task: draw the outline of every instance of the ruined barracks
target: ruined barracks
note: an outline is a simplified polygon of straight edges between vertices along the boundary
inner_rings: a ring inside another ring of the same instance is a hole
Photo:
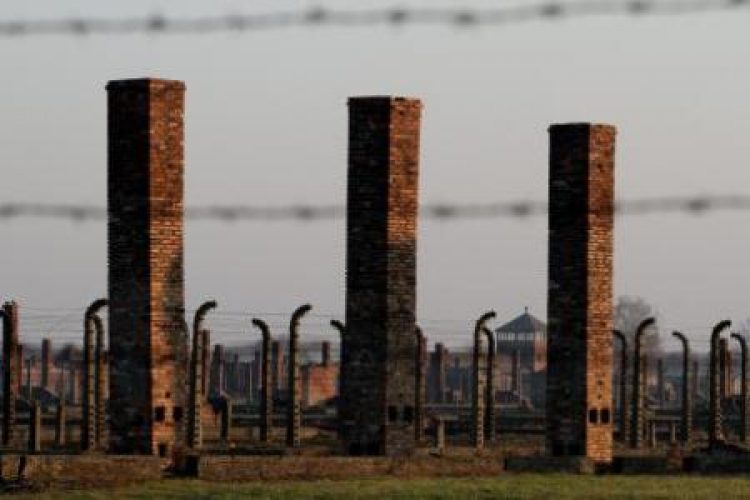
[[[304,304],[291,317],[287,346],[257,317],[247,330],[263,338],[252,364],[211,348],[210,332],[202,323],[218,305],[208,301],[193,318],[186,317],[184,289],[184,131],[185,84],[176,80],[136,79],[113,81],[106,86],[108,109],[108,295],[92,303],[84,315],[84,348],[64,372],[52,365],[50,344],[43,348],[39,386],[50,392],[61,391],[81,402],[79,451],[96,451],[116,455],[173,457],[184,452],[200,452],[209,424],[219,420],[223,439],[231,440],[232,394],[246,393],[255,406],[233,409],[249,415],[245,421],[256,441],[295,450],[303,445],[303,409],[329,402],[334,411],[334,455],[409,457],[428,447],[425,429],[444,447],[447,420],[427,410],[426,402],[472,404],[470,434],[477,449],[494,439],[495,403],[503,398],[530,406],[546,401],[546,451],[551,456],[586,458],[596,463],[610,463],[613,454],[612,301],[615,128],[606,125],[572,124],[550,126],[548,324],[527,316],[494,331],[489,325],[494,313],[485,313],[475,326],[473,357],[463,366],[471,366],[473,380],[451,383],[452,357],[441,344],[428,354],[425,337],[416,325],[420,132],[423,107],[419,99],[381,96],[351,98],[348,102],[349,129],[345,288],[345,318],[333,325],[341,336],[340,362],[333,362],[329,345],[321,345],[320,360],[301,366],[299,326],[312,307]],[[22,395],[19,330],[22,307],[9,301],[3,308],[3,447],[18,450],[19,409],[31,412],[27,425],[33,426],[40,410],[33,394]],[[547,371],[546,393],[535,393],[522,380]],[[284,427],[286,440],[274,436],[273,427]],[[458,387],[471,381],[460,396]]]

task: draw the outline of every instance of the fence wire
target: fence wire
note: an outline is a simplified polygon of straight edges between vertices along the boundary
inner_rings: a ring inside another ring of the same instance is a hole
[[[185,214],[186,219],[222,222],[247,221],[320,221],[344,218],[346,214],[346,207],[335,205],[290,205],[268,206],[236,205],[207,205],[187,208]],[[663,213],[681,213],[689,215],[698,215],[718,211],[750,211],[750,195],[714,195],[710,196],[680,196],[647,198],[615,202],[616,215],[645,215]],[[488,203],[433,203],[420,206],[420,216],[425,219],[445,220],[504,218],[516,218],[520,219],[547,214],[548,206],[544,201],[515,201]],[[79,221],[105,220],[107,216],[106,208],[90,205],[54,204],[27,202],[0,203],[0,221],[22,218],[63,219]]]
[[[123,18],[95,18],[73,17],[65,19],[10,20],[0,21],[0,37],[23,37],[53,35],[77,36],[94,35],[167,35],[171,34],[194,35],[228,32],[234,33],[255,32],[296,28],[321,28],[350,27],[359,28],[385,26],[400,27],[408,25],[429,25],[446,26],[464,29],[518,24],[536,21],[561,21],[573,18],[597,16],[627,16],[634,17],[694,14],[721,11],[736,11],[750,6],[750,0],[646,0],[604,1],[581,0],[568,2],[549,2],[489,8],[456,7],[423,7],[419,8],[397,7],[348,10],[320,6],[295,10],[245,14],[232,14],[186,18],[171,17],[160,14]]]

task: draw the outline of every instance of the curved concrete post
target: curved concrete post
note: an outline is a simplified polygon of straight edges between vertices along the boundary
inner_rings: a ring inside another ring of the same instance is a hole
[[[693,403],[692,396],[692,378],[696,375],[690,373],[690,363],[691,353],[688,339],[680,332],[676,331],[672,333],[681,343],[683,347],[682,366],[682,393],[681,398],[682,402],[680,436],[680,440],[685,447],[689,446],[692,441],[692,407]]]
[[[485,379],[482,375],[482,339],[483,331],[487,322],[496,317],[495,311],[488,311],[481,316],[475,323],[474,334],[472,377],[473,381],[472,404],[472,420],[470,429],[471,433],[472,444],[477,450],[481,450],[484,446],[484,438],[485,414],[484,401],[486,396],[484,383]]]
[[[55,423],[55,445],[58,449],[62,449],[66,444],[66,425],[67,413],[65,401],[63,397],[60,397],[56,408]]]
[[[214,300],[209,300],[200,305],[194,315],[193,328],[194,342],[197,332],[203,331],[203,323],[205,320],[205,318],[210,311],[218,307],[218,303]]]
[[[18,362],[18,326],[19,318],[17,302],[5,302],[0,310],[0,316],[3,326],[3,409],[2,432],[2,447],[12,447],[15,436],[16,412],[16,405],[19,395],[18,387],[19,383]]]
[[[339,333],[340,347],[338,379],[338,395],[337,400],[338,404],[337,411],[338,424],[337,426],[339,437],[343,439],[344,431],[344,424],[342,420],[343,416],[343,394],[345,394],[345,379],[343,375],[345,372],[345,364],[347,360],[345,345],[346,343],[346,332],[345,325],[340,321],[334,319],[330,321],[331,328],[332,327]]]
[[[95,374],[94,401],[96,418],[95,435],[96,446],[100,450],[106,449],[108,440],[107,430],[105,389],[107,381],[106,375],[107,371],[105,344],[105,337],[106,333],[103,321],[98,314],[91,316],[96,334],[96,343],[94,352],[95,360]]]
[[[737,333],[732,333],[731,337],[738,341],[741,349],[741,390],[740,413],[739,438],[742,444],[747,444],[750,433],[750,422],[748,419],[748,348],[745,337]]]
[[[301,412],[300,403],[300,385],[298,359],[299,334],[298,329],[301,318],[313,308],[310,304],[306,304],[296,309],[292,315],[289,330],[290,337],[289,342],[288,391],[287,425],[286,434],[286,446],[294,448],[298,448],[300,444]]]
[[[203,303],[195,312],[192,331],[192,352],[190,358],[189,403],[189,410],[187,430],[187,446],[196,451],[202,447],[202,417],[203,380],[206,375],[203,370],[204,364],[202,359],[204,352],[203,343],[205,339],[203,323],[207,314],[218,306],[217,301],[211,300]]]
[[[415,353],[415,384],[414,419],[415,441],[418,446],[423,440],[424,423],[425,379],[424,369],[426,353],[426,340],[424,334],[419,326],[415,326],[415,342],[416,346]]]
[[[262,339],[262,345],[260,375],[261,379],[259,427],[260,427],[260,441],[265,444],[270,442],[273,423],[272,417],[273,411],[271,363],[271,336],[269,327],[265,322],[257,318],[253,318],[252,324],[261,331]]]
[[[97,447],[97,419],[95,403],[95,340],[94,336],[96,327],[94,318],[102,308],[106,307],[108,303],[107,299],[102,298],[94,301],[86,310],[84,316],[84,364],[83,368],[84,382],[81,445],[82,451],[91,451]]]
[[[628,343],[624,334],[618,330],[613,330],[614,337],[619,340],[621,346],[620,361],[620,386],[619,390],[620,394],[619,417],[620,435],[621,442],[627,442],[629,436],[630,422],[629,412],[630,408],[630,403],[628,385],[628,367],[629,363],[628,348]]]
[[[31,453],[39,453],[41,450],[41,433],[42,429],[41,418],[41,407],[39,402],[35,400],[29,401],[30,407],[28,437],[28,451]]]
[[[709,399],[709,448],[712,449],[720,443],[724,441],[722,412],[721,408],[719,362],[719,345],[721,333],[731,326],[731,321],[725,320],[718,323],[714,328],[711,335],[710,348],[710,376]]]
[[[644,402],[647,377],[645,372],[647,367],[646,357],[642,352],[642,339],[647,329],[655,324],[655,318],[651,317],[642,321],[637,328],[634,339],[634,367],[632,375],[632,387],[633,393],[631,413],[630,440],[630,447],[638,449],[642,448],[645,428]]]
[[[488,346],[487,351],[485,401],[485,414],[484,425],[485,441],[491,444],[494,442],[496,433],[495,416],[495,391],[494,386],[496,350],[496,343],[494,333],[489,328],[483,327],[483,334],[487,337]]]

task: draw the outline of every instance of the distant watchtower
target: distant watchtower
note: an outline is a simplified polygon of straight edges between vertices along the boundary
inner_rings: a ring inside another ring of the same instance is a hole
[[[547,327],[544,323],[528,312],[528,307],[523,313],[495,330],[496,338],[498,366],[501,379],[500,387],[503,394],[508,394],[511,402],[522,399],[530,400],[535,407],[543,407],[546,397],[547,337]]]

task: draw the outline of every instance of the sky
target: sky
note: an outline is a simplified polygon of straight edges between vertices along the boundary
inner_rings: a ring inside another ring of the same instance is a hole
[[[469,29],[441,26],[289,29],[263,32],[196,35],[49,36],[0,38],[0,202],[57,202],[106,206],[106,81],[114,79],[149,76],[186,81],[186,202],[189,207],[217,203],[254,205],[345,204],[348,96],[386,94],[420,97],[424,101],[420,182],[420,203],[455,203],[546,200],[549,124],[584,121],[614,124],[618,129],[616,189],[617,200],[683,195],[750,194],[750,8],[731,11],[679,16],[609,16]],[[290,313],[301,303],[312,302],[315,313],[301,331],[311,339],[331,335],[327,319],[344,315],[345,220],[311,222],[186,222],[186,288],[188,309],[214,297],[221,307],[207,323],[226,343],[257,340],[249,319],[254,315],[273,319],[273,328],[284,329]],[[698,216],[686,214],[622,215],[615,225],[615,295],[641,296],[657,309],[662,331],[683,330],[699,345],[705,343],[712,325],[725,317],[739,323],[750,317],[750,232],[746,233],[750,212],[713,212]],[[499,312],[496,327],[528,308],[543,320],[546,316],[547,221],[539,217],[420,222],[418,246],[418,318],[431,342],[468,343],[474,319],[488,308]],[[0,221],[0,299],[20,301],[22,336],[30,342],[48,334],[60,341],[79,339],[82,310],[90,301],[106,294],[106,223],[18,218]],[[143,0],[124,2],[93,0],[6,0],[0,3],[0,20],[136,16],[158,13],[177,17],[290,10],[316,5],[351,9],[394,4],[373,0],[352,2]],[[511,6],[506,0],[461,1],[460,6]],[[400,6],[455,5],[447,0],[400,2]]]

